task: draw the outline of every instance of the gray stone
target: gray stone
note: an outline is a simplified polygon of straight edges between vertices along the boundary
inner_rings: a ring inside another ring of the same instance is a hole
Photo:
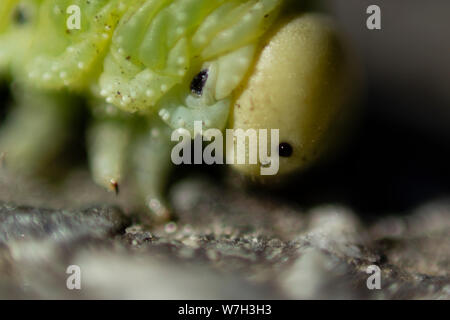
[[[105,206],[95,207],[77,211],[45,209],[26,206],[18,206],[6,203],[0,203],[0,243],[9,243],[15,241],[34,241],[44,239],[50,239],[56,242],[73,240],[77,238],[88,236],[101,238],[121,231],[129,223],[127,218],[119,208]]]
[[[345,206],[328,204],[303,209],[288,201],[238,189],[201,177],[182,179],[171,188],[171,201],[178,215],[177,220],[158,226],[143,225],[115,207],[114,201],[104,201],[103,190],[89,193],[89,203],[98,195],[98,202],[112,203],[77,211],[75,202],[66,210],[58,208],[68,192],[63,189],[53,195],[54,209],[41,209],[35,206],[19,206],[3,203],[0,207],[0,298],[90,299],[94,298],[221,299],[275,298],[306,299],[389,299],[393,298],[422,299],[449,299],[449,230],[450,204],[446,201],[431,202],[415,209],[408,215],[387,216],[365,225],[358,214]],[[81,267],[82,290],[68,290],[66,284],[68,276],[66,270],[71,264]],[[381,290],[369,290],[366,285],[367,267],[374,264],[381,268]],[[70,189],[73,197],[82,202],[85,190]],[[27,203],[31,203],[26,193],[14,195]],[[128,207],[124,199],[117,199],[117,205]],[[48,194],[42,184],[36,184],[41,192]],[[85,181],[86,188],[96,189]],[[63,184],[69,187],[73,184],[68,181]]]

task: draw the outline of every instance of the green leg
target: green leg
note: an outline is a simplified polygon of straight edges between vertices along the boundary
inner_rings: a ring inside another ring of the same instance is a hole
[[[13,109],[12,113],[7,118],[0,131],[0,153],[5,168],[21,174],[34,174],[50,162],[62,149],[70,134],[73,112],[73,106],[70,105],[71,100],[67,95],[63,94],[45,93],[22,88],[23,89],[16,89],[15,95],[17,104]]]
[[[135,179],[137,186],[141,196],[145,201],[152,214],[152,219],[156,222],[162,222],[167,221],[170,217],[170,210],[165,196],[167,184],[172,167],[171,154],[172,144],[170,140],[171,130],[168,126],[161,122],[156,120],[150,124],[150,129],[143,131],[137,138],[134,146],[133,159]]]
[[[104,119],[95,119],[88,131],[87,140],[89,163],[93,178],[96,183],[108,190],[113,191],[117,194],[119,191],[119,186],[124,176],[124,172],[126,169],[126,163],[128,152],[128,147],[130,143],[132,127],[124,119],[110,118]]]

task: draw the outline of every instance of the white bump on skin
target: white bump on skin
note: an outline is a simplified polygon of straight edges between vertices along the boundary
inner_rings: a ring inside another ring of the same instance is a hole
[[[51,75],[47,72],[48,73],[44,73],[43,78],[43,80],[47,81],[51,79]]]
[[[232,36],[232,32],[229,30],[225,31],[220,34],[220,37],[224,39],[229,38]]]
[[[105,100],[109,103],[113,103],[114,99],[111,97],[109,97]]]
[[[122,102],[127,105],[127,104],[131,103],[129,102],[131,101],[129,96],[123,96],[122,98]]]
[[[63,79],[67,77],[67,72],[63,71],[62,72],[61,71],[59,75],[61,79]]]
[[[146,91],[146,95],[147,97],[151,97],[154,96],[154,92],[153,91],[149,89],[149,90]]]
[[[259,10],[263,9],[263,5],[261,3],[257,3],[254,7],[255,10]]]
[[[184,28],[180,27],[179,26],[176,30],[177,35],[182,35],[184,32],[185,31]]]
[[[166,92],[168,89],[167,85],[163,84],[162,86],[161,84],[161,90],[162,92]]]
[[[185,62],[186,61],[184,57],[179,57],[177,60],[177,64],[179,65],[183,65]]]
[[[79,62],[77,66],[78,66],[79,69],[84,69],[85,66],[83,62]]]
[[[59,6],[54,6],[53,10],[54,14],[58,15],[59,14],[61,13],[61,8],[60,10]]]
[[[166,110],[165,109],[161,109],[158,114],[159,114],[160,118],[161,117],[166,113]]]

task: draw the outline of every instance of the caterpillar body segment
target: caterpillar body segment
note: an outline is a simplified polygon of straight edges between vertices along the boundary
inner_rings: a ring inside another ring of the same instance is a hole
[[[213,95],[214,101],[197,100],[196,105],[187,105],[185,100],[195,101],[190,95],[189,85],[194,76],[209,64],[234,51],[243,52],[241,49],[254,43],[256,38],[271,24],[263,18],[275,10],[283,2],[278,0],[262,1],[184,0],[176,1],[151,1],[142,6],[133,6],[127,13],[119,24],[114,34],[110,51],[105,60],[104,70],[100,78],[101,94],[110,102],[127,111],[153,112],[166,109],[164,121],[174,128],[178,128],[179,118],[169,120],[173,101],[177,100],[178,107],[182,106],[188,109],[202,109],[206,111],[208,106],[213,106],[225,98],[225,94]],[[232,74],[223,71],[222,82],[234,83],[234,89],[242,78],[242,73]],[[246,50],[243,56],[241,69],[247,71],[253,58]],[[163,98],[169,96],[173,97],[168,105],[159,102]],[[225,64],[226,60],[221,60],[222,69],[226,70],[230,65]],[[226,15],[219,17],[218,12]],[[218,43],[217,38],[223,39]]]
[[[2,12],[9,12],[23,6],[26,11],[34,11],[33,16],[25,24],[30,25],[27,37],[19,36],[28,39],[27,45],[7,45],[23,52],[23,57],[14,59],[20,62],[20,71],[16,75],[37,88],[57,90],[63,88],[79,91],[93,90],[95,94],[103,97],[108,102],[126,111],[152,113],[164,108],[159,102],[164,96],[171,95],[178,98],[178,103],[188,109],[206,109],[225,99],[239,83],[250,66],[255,50],[248,50],[270,26],[282,4],[281,0],[245,0],[235,1],[213,0],[135,0],[126,2],[119,0],[36,0],[20,1],[8,0],[2,7]],[[189,85],[194,75],[215,61],[220,67],[217,84],[211,104],[205,104],[205,100],[189,99],[200,103],[194,106],[183,101],[189,94]],[[68,8],[79,8],[80,20],[80,29],[68,27]],[[227,54],[239,60],[239,71],[225,58]],[[179,120],[165,122],[177,129]],[[168,105],[167,112],[174,107]],[[11,16],[11,26],[15,22]]]
[[[64,87],[74,90],[88,89],[91,84],[97,80],[102,68],[104,57],[108,49],[111,38],[116,26],[126,9],[118,0],[44,0],[39,9],[39,23],[33,33],[33,41],[25,71],[29,81],[44,89],[60,89]],[[79,29],[69,27],[70,19],[68,11],[75,15],[79,15],[80,24]]]

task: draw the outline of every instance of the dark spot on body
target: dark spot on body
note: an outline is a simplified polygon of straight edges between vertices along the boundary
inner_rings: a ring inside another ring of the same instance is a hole
[[[15,9],[15,10],[13,14],[13,20],[15,24],[22,25],[26,24],[29,20],[29,18],[26,13],[26,12],[23,7],[19,6]]]
[[[111,189],[115,192],[116,196],[120,193],[118,192],[120,191],[118,182],[115,180],[113,179],[110,181]]]
[[[190,89],[192,93],[197,95],[200,96],[202,95],[204,87],[208,78],[208,70],[202,70],[194,77],[190,85]]]
[[[283,142],[279,144],[279,155],[282,157],[289,157],[291,156],[293,152],[293,148],[292,147],[289,143]]]

